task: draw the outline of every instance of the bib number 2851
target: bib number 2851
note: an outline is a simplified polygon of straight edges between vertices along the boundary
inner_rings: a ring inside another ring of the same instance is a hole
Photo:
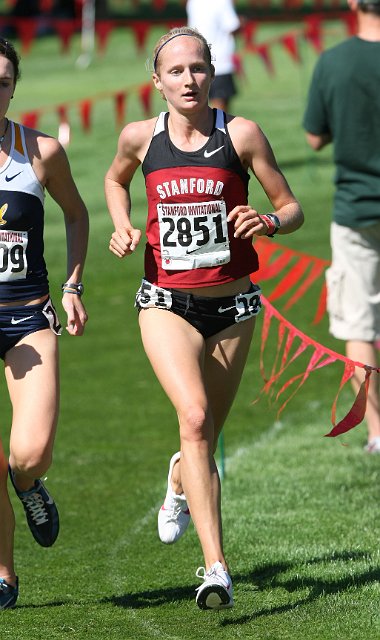
[[[181,270],[216,266],[230,261],[230,255],[228,233],[225,201],[215,201],[191,204],[187,203],[179,205],[158,205],[158,216],[160,228],[160,237],[163,268],[167,270]]]

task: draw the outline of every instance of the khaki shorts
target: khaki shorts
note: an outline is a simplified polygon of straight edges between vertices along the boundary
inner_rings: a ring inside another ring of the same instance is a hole
[[[330,268],[326,271],[327,295],[327,306],[330,322],[330,333],[338,339],[372,342],[380,339],[380,223],[362,228],[351,228],[332,223],[331,230],[332,263]]]

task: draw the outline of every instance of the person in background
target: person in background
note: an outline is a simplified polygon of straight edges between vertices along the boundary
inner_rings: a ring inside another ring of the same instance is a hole
[[[380,0],[348,0],[349,8],[357,14],[358,24],[357,34],[323,53],[317,62],[312,79],[303,124],[308,142],[316,152],[332,142],[334,146],[335,176],[335,193],[331,231],[332,263],[326,274],[328,294],[328,307],[331,335],[346,342],[346,354],[348,358],[374,367],[378,366],[377,348],[376,344],[380,337],[380,82]],[[364,449],[370,453],[380,453],[380,409],[378,376],[373,375],[370,382],[366,414],[368,429],[368,441]],[[353,381],[356,392],[363,378],[363,369],[357,368]]]
[[[9,449],[9,467],[5,451],[0,440],[0,610],[14,607],[18,597],[18,578],[15,571],[13,554],[15,519],[7,488],[8,473],[12,485],[24,508],[30,530],[37,543],[45,547],[51,546],[56,540],[59,530],[59,516],[54,500],[40,479],[50,467],[57,422],[59,398],[58,349],[57,336],[63,331],[49,293],[48,276],[43,254],[44,200],[46,190],[62,209],[66,228],[67,250],[67,276],[62,288],[62,303],[67,316],[67,331],[72,336],[82,336],[87,317],[81,298],[83,291],[81,279],[87,249],[88,231],[88,213],[73,180],[65,152],[56,139],[12,121],[6,115],[20,75],[18,54],[10,42],[0,38],[0,356],[4,360],[5,377],[12,406],[12,420]]]
[[[236,93],[234,52],[235,54],[235,35],[241,27],[240,19],[235,10],[233,0],[207,0],[207,4],[202,0],[187,0],[186,8],[187,12],[187,26],[197,29],[206,39],[211,47],[212,58],[215,69],[215,76],[209,92],[210,106],[225,111],[229,110],[230,101]]]
[[[110,241],[110,249],[119,259],[132,254],[141,240],[141,231],[132,225],[130,184],[140,164],[144,173],[148,206],[145,275],[136,296],[143,345],[156,375],[177,413],[179,422],[180,450],[172,456],[169,467],[167,493],[158,517],[159,538],[166,544],[174,543],[184,534],[192,516],[203,551],[205,566],[198,569],[197,575],[203,582],[197,591],[196,602],[201,609],[221,609],[233,606],[232,583],[222,545],[221,486],[214,455],[219,435],[235,397],[245,365],[257,315],[261,307],[259,287],[251,282],[250,275],[258,269],[258,258],[252,243],[253,236],[294,232],[303,222],[302,210],[278,167],[267,139],[257,124],[241,117],[227,116],[222,110],[210,108],[207,97],[215,73],[207,40],[196,30],[183,26],[160,37],[153,54],[153,83],[167,102],[168,111],[152,119],[128,124],[120,134],[116,155],[105,177],[105,195],[115,229]],[[265,190],[275,213],[260,215],[248,202],[248,186],[250,169]]]

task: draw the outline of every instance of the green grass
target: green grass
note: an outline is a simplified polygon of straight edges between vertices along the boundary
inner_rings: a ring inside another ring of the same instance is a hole
[[[14,501],[17,519],[15,560],[21,588],[18,608],[1,614],[1,638],[17,640],[67,639],[116,640],[234,638],[265,640],[363,640],[380,638],[379,593],[380,576],[377,525],[379,472],[378,459],[363,455],[364,424],[338,440],[322,438],[329,429],[330,409],[343,371],[340,364],[315,372],[277,421],[275,406],[269,406],[266,398],[252,405],[263,383],[259,373],[260,319],[243,381],[225,430],[226,476],[222,486],[226,552],[234,578],[237,605],[232,611],[213,614],[199,611],[194,604],[195,570],[203,561],[193,527],[175,547],[160,545],[156,531],[156,514],[164,494],[168,459],[178,444],[176,417],[154,377],[141,346],[132,298],[142,275],[143,247],[127,261],[119,262],[107,250],[112,228],[103,197],[103,177],[115,151],[117,135],[112,102],[105,99],[96,103],[92,133],[83,134],[73,111],[73,138],[68,152],[76,180],[91,214],[91,240],[85,275],[85,299],[90,319],[83,339],[61,336],[62,402],[54,462],[47,481],[59,505],[62,527],[56,546],[47,550],[35,545],[24,521],[21,505]],[[302,43],[303,67],[297,66],[279,46],[272,47],[276,76],[269,78],[259,58],[245,57],[246,79],[241,84],[234,111],[258,120],[269,138],[292,187],[304,206],[307,222],[298,233],[281,239],[284,245],[328,259],[333,166],[329,149],[315,159],[306,147],[300,124],[308,81],[316,56],[306,43]],[[144,55],[136,55],[131,37],[123,31],[114,33],[105,57],[98,57],[86,72],[74,68],[80,42],[75,41],[68,57],[60,57],[56,41],[44,38],[23,61],[23,76],[11,107],[20,112],[65,100],[73,101],[145,82]],[[62,217],[52,202],[47,200],[46,252],[53,296],[59,307],[59,287],[65,272],[65,243]],[[326,320],[315,328],[310,326],[310,309],[315,304],[313,291],[287,315],[294,324],[323,343],[341,351],[342,345],[328,337]],[[133,196],[135,223],[142,225],[147,212],[141,175],[134,182]],[[2,411],[1,436],[6,443],[11,415],[5,384],[0,389]],[[132,94],[127,109],[128,120],[143,118],[138,100]],[[252,180],[250,201],[265,211],[266,199]],[[44,115],[39,127],[55,135],[58,126],[53,113]],[[341,413],[348,409],[352,394],[346,389],[339,404]],[[260,31],[262,40],[273,35],[274,27]],[[154,102],[155,112],[164,106],[158,96]],[[273,349],[268,345],[268,368]]]

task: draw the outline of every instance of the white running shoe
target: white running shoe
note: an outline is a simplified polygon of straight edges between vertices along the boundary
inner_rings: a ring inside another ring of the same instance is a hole
[[[196,602],[201,609],[209,609],[216,610],[228,608],[232,608],[234,604],[233,595],[233,588],[231,578],[220,562],[215,562],[207,572],[204,567],[199,567],[195,576],[204,580],[203,584],[196,589],[197,593]]]
[[[374,454],[379,454],[380,452],[380,436],[376,436],[368,442],[368,443],[364,448],[364,449],[367,453]]]
[[[163,504],[158,515],[158,531],[160,540],[166,544],[173,544],[184,534],[190,521],[190,512],[188,508],[187,502],[184,494],[175,494],[171,485],[171,480],[174,464],[180,459],[180,452],[178,452],[171,457],[169,468],[167,493]]]

